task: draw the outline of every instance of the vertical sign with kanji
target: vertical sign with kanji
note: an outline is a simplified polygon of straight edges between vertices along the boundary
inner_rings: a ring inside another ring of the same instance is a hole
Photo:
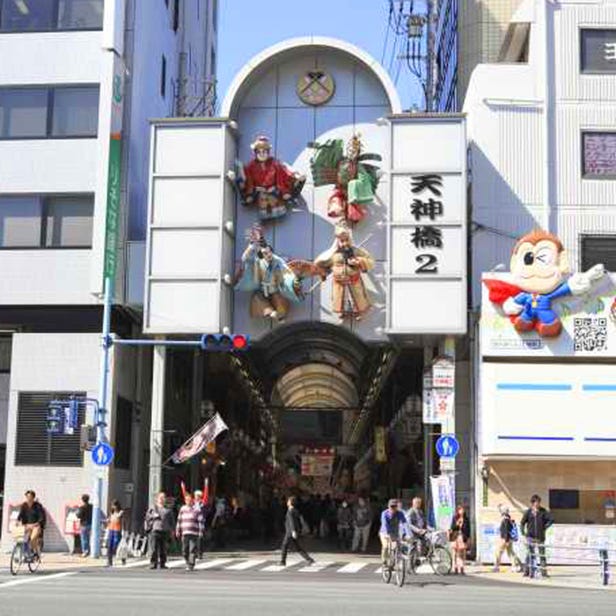
[[[467,229],[466,220],[466,152],[464,120],[462,116],[439,119],[423,117],[404,116],[392,119],[392,136],[391,201],[389,230],[388,329],[390,333],[430,333],[461,334],[466,332]]]

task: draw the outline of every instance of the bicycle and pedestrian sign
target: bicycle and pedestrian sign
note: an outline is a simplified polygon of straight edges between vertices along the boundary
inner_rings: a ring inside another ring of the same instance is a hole
[[[451,434],[445,434],[440,436],[436,443],[436,451],[441,458],[455,458],[459,451],[460,447],[459,443],[455,436]]]
[[[91,454],[92,456],[93,463],[98,466],[108,466],[112,461],[114,456],[114,452],[113,448],[109,443],[103,442],[99,442],[92,450]]]

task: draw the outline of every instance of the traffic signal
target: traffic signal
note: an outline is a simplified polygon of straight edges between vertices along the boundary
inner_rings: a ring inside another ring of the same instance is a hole
[[[243,334],[204,334],[201,338],[201,348],[205,351],[223,352],[236,351],[247,351],[250,347],[250,336]]]
[[[61,434],[64,432],[65,420],[64,406],[62,402],[57,401],[53,401],[48,404],[46,419],[47,434]]]

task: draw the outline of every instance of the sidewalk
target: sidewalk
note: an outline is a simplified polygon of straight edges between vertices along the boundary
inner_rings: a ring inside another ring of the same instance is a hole
[[[559,588],[568,588],[584,590],[605,590],[616,591],[616,570],[612,567],[610,583],[607,587],[601,583],[599,566],[584,566],[554,565],[549,568],[549,578],[545,579],[541,578],[531,579],[523,577],[521,573],[511,572],[509,567],[501,567],[501,571],[497,573],[493,572],[491,566],[473,565],[467,569],[468,575],[501,582]]]

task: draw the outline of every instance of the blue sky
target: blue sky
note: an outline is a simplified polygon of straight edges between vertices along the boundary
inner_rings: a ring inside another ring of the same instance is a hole
[[[396,84],[405,109],[418,100],[418,90],[415,78],[394,59],[401,50],[393,50],[394,34],[390,31],[387,38],[389,6],[388,0],[220,0],[218,66],[218,100],[221,102],[234,76],[248,60],[262,50],[282,40],[296,36],[319,35],[334,37],[348,41],[362,48],[379,61],[388,69],[391,65],[390,73]]]

